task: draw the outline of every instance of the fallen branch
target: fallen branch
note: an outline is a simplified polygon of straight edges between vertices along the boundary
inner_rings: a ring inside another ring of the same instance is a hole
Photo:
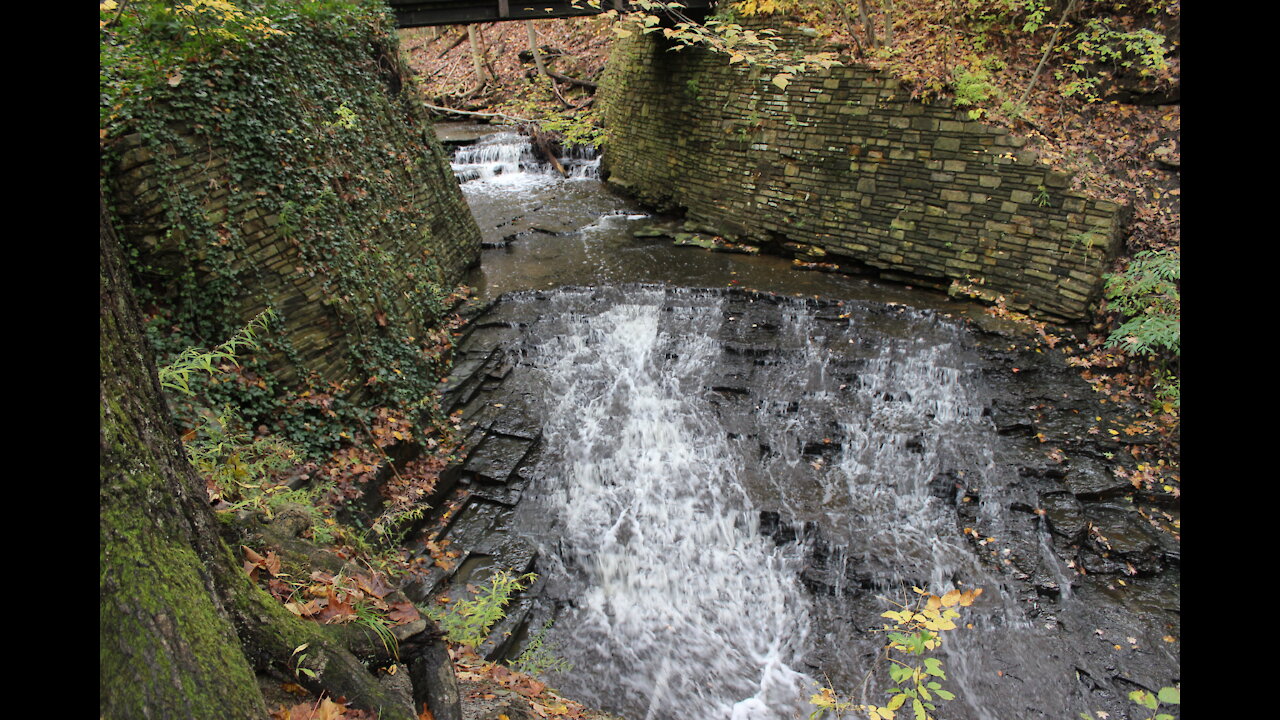
[[[1032,90],[1052,51],[1056,46],[1058,38],[1062,30],[1066,25],[1071,14],[1077,4],[1077,0],[1070,0],[1067,4],[1050,40],[1045,49],[1033,74],[1019,101],[1019,105],[1025,107],[1029,99]]]
[[[568,173],[557,157],[550,137],[535,124],[526,127],[522,130],[528,135],[535,150],[535,154],[547,160],[562,177],[568,177]]]
[[[564,75],[555,71],[547,70],[546,74],[550,77],[563,82],[594,90],[598,87],[596,83],[589,81],[579,79]]]
[[[447,47],[437,55],[437,59],[442,58],[467,39],[468,35],[466,33],[462,33]]]
[[[423,102],[423,106],[429,110],[441,113],[474,116],[498,118],[508,120],[514,123],[531,123],[535,121],[501,113],[493,113],[461,110],[457,109],[433,105],[429,103]]]

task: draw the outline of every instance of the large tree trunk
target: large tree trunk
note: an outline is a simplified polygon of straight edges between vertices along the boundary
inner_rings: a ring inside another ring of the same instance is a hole
[[[382,718],[413,718],[413,711],[387,694],[363,665],[319,626],[294,617],[250,580],[216,530],[217,520],[206,502],[204,488],[182,451],[144,341],[140,318],[105,204],[100,197],[100,718],[264,718],[268,712],[255,680],[254,668],[296,673],[295,647],[308,643],[306,665],[316,676],[301,675],[299,682],[310,689],[346,696],[353,704],[379,711]]]

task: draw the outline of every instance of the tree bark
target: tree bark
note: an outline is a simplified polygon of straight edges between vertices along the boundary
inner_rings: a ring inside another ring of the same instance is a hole
[[[868,43],[873,49],[878,47],[874,26],[874,16],[869,13],[866,0],[859,0],[859,8],[863,26],[867,35]]]
[[[316,676],[301,675],[299,682],[313,691],[346,696],[351,704],[379,711],[382,717],[412,719],[415,714],[380,687],[371,673],[318,625],[295,618],[249,578],[216,530],[218,523],[206,501],[204,487],[185,457],[156,376],[156,368],[144,340],[141,319],[124,267],[123,257],[104,200],[100,199],[100,718],[265,718],[268,712],[255,679],[255,668],[293,676],[300,662],[293,649],[308,643],[306,665]]]
[[[893,17],[894,9],[893,0],[884,0],[883,5],[883,12],[884,18],[883,22],[885,38],[884,43],[886,47],[890,47],[894,45],[893,22]]]
[[[1078,0],[1068,0],[1060,20],[1034,71],[1031,79],[1022,94],[1018,102],[1019,106],[1026,107],[1032,90],[1049,57],[1056,45],[1062,29],[1066,24]]]
[[[538,72],[545,76],[550,77],[543,61],[541,53],[537,45],[536,31],[531,20],[525,20],[524,23],[526,28],[530,52],[531,52]]]
[[[477,90],[493,79],[484,65],[484,52],[483,39],[478,27],[474,25],[468,25],[467,30],[470,47],[471,56],[476,77]]]

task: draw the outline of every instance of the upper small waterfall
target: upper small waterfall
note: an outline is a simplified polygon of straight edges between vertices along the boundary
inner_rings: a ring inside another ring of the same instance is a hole
[[[484,136],[473,144],[460,147],[455,151],[452,162],[453,171],[461,183],[476,181],[506,185],[523,183],[544,176],[559,175],[551,164],[538,158],[527,136],[511,131],[503,131]],[[565,146],[557,160],[566,171],[570,179],[598,177],[599,158],[596,148],[587,146]]]

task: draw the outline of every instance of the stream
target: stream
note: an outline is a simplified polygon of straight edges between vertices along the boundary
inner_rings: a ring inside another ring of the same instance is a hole
[[[1173,684],[1178,677],[1180,552],[1122,498],[1124,487],[1106,468],[1116,449],[1089,434],[1098,402],[1062,358],[1032,348],[991,324],[979,310],[937,294],[841,275],[795,271],[784,258],[712,252],[634,233],[650,226],[677,228],[678,220],[656,217],[604,187],[588,152],[562,158],[568,178],[539,165],[520,136],[481,126],[441,126],[441,138],[455,147],[454,169],[485,237],[482,262],[467,281],[485,310],[471,321],[444,389],[445,407],[465,420],[467,456],[438,500],[450,516],[433,538],[461,552],[457,566],[437,569],[410,594],[425,599],[476,584],[498,569],[539,574],[481,649],[491,658],[515,658],[535,635],[573,668],[544,676],[567,695],[634,720],[787,720],[810,716],[809,698],[820,685],[879,704],[887,701],[881,613],[914,600],[910,588],[984,590],[939,651],[954,700],[938,705],[942,720],[1129,716],[1128,690]],[[1047,442],[1065,450],[1065,461],[1046,453]],[[1103,551],[1090,542],[1095,531],[1107,540]]]

